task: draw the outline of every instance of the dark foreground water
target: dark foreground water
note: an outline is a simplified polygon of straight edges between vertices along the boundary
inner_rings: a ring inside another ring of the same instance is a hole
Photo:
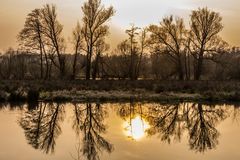
[[[116,103],[107,104],[91,103],[71,104],[43,103],[37,104],[24,104],[20,105],[0,104],[0,160],[93,160],[97,159],[104,160],[181,160],[189,159],[194,160],[240,160],[240,108],[236,105],[210,105],[191,103],[170,104],[148,103],[126,103],[122,104]]]

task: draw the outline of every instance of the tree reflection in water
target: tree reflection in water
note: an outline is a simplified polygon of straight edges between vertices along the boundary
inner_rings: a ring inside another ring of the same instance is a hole
[[[221,107],[212,106],[208,106],[200,104],[193,104],[192,109],[192,110],[189,115],[189,136],[190,136],[189,141],[190,148],[200,152],[204,152],[205,150],[215,148],[218,143],[218,138],[220,134],[216,128],[215,127],[219,122],[223,120],[228,116],[226,111]]]
[[[73,123],[73,128],[78,136],[83,135],[82,140],[82,151],[84,156],[89,160],[96,160],[100,159],[99,157],[99,153],[103,150],[107,151],[107,152],[111,153],[113,149],[113,145],[108,142],[101,134],[105,133],[106,131],[106,126],[104,123],[104,118],[106,118],[107,114],[107,110],[98,103],[94,105],[89,103],[85,105],[74,104],[74,110],[75,116]],[[79,158],[79,152],[78,154],[77,152],[78,156]]]
[[[39,103],[36,107],[30,106],[24,112],[22,116],[19,121],[20,126],[24,129],[25,135],[28,142],[33,148],[43,150],[45,153],[54,152],[55,142],[57,138],[61,133],[61,129],[60,124],[63,120],[65,111],[63,105],[56,103]],[[107,115],[107,111],[105,108],[101,107],[99,103],[94,105],[89,103],[85,104],[74,104],[74,111],[73,128],[79,138],[82,134],[82,140],[79,145],[82,144],[82,148],[77,151],[81,151],[84,156],[89,160],[95,160],[99,159],[99,152],[104,150],[110,153],[113,149],[113,145],[108,142],[101,134],[104,134],[106,131],[106,126],[104,123],[104,119]],[[80,155],[80,153],[77,154]]]
[[[149,108],[149,114],[148,119],[151,127],[148,131],[149,134],[152,135],[159,133],[159,135],[163,141],[171,142],[171,138],[180,141],[183,133],[187,131],[189,138],[189,143],[190,149],[194,150],[198,152],[203,152],[209,149],[215,148],[218,143],[218,138],[220,134],[216,128],[215,128],[218,123],[223,120],[229,115],[227,111],[224,107],[219,107],[207,105],[186,103],[182,104],[170,105],[161,106],[161,105]]]
[[[238,104],[233,105],[233,108],[234,106],[232,113],[232,118],[233,122],[238,123],[239,125],[240,119],[240,105]]]
[[[117,109],[117,115],[119,115],[124,121],[124,127],[125,133],[128,137],[129,138],[133,140],[138,140],[142,138],[146,135],[145,132],[149,127],[148,123],[145,120],[145,115],[146,111],[143,110],[148,108],[141,106],[143,105],[139,103],[135,103],[131,102],[128,106],[128,104],[120,104],[120,105]]]
[[[188,141],[190,149],[199,152],[204,152],[210,149],[216,148],[220,134],[216,127],[217,124],[232,114],[238,118],[239,108],[235,107],[231,111],[229,106],[225,107],[223,106],[207,105],[192,103],[182,103],[165,105],[157,104],[149,104],[135,103],[131,102],[130,104],[120,104],[114,109],[119,117],[121,117],[125,122],[129,122],[129,129],[131,138],[134,139],[134,127],[132,123],[135,117],[137,117],[139,121],[148,123],[148,129],[142,127],[144,134],[149,136],[158,135],[163,142],[181,141],[183,135],[187,134]],[[85,158],[89,160],[96,160],[100,159],[99,154],[103,151],[110,153],[113,151],[113,145],[102,136],[106,133],[106,125],[104,121],[108,114],[110,108],[101,106],[99,103],[93,104],[87,103],[85,104],[73,104],[73,112],[72,127],[76,134],[79,142],[79,147],[77,150],[78,158]],[[60,123],[63,121],[65,113],[64,106],[56,103],[40,103],[35,107],[29,106],[27,110],[26,107],[22,107],[24,111],[19,121],[20,126],[24,129],[25,135],[27,140],[34,148],[42,150],[46,153],[54,152],[55,142],[57,138],[61,133]]]
[[[148,119],[150,123],[151,128],[147,131],[149,135],[153,135],[157,133],[161,133],[160,137],[162,141],[166,141],[169,143],[171,142],[171,138],[173,138],[176,140],[180,141],[183,131],[187,128],[186,121],[184,121],[185,117],[187,117],[185,114],[185,106],[181,106],[180,104],[175,104],[173,105],[153,106],[149,108],[149,112]]]
[[[60,121],[61,122],[62,122],[64,117],[64,106],[57,103],[39,103],[37,107],[31,110],[26,110],[21,118],[20,118],[19,122],[20,126],[24,129],[25,135],[28,142],[31,145],[36,149],[41,149],[44,153],[54,152],[54,148],[56,144],[56,142],[55,142],[57,138],[61,133]]]

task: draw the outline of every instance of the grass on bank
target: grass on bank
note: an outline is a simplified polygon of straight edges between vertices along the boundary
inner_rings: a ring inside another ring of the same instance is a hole
[[[133,81],[123,80],[119,81],[115,80],[87,81],[84,81],[78,80],[80,81],[3,81],[0,85],[0,101],[39,101],[37,100],[46,101],[127,101],[131,100],[144,101],[240,101],[240,82],[236,81],[167,81],[145,80]]]

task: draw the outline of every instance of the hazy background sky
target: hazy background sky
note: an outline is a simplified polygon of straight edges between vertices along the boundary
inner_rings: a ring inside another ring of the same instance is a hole
[[[114,46],[124,38],[124,31],[131,23],[135,23],[138,27],[143,27],[153,23],[158,23],[163,17],[171,14],[179,16],[184,18],[187,25],[191,11],[200,7],[207,7],[221,13],[223,19],[224,29],[221,33],[222,37],[228,42],[233,45],[240,46],[240,12],[239,8],[240,4],[240,0],[102,0],[102,3],[106,6],[112,5],[116,11],[115,15],[111,20],[110,24],[111,26],[111,34],[109,37],[113,46]],[[17,47],[16,36],[23,27],[26,16],[29,12],[35,8],[38,8],[47,3],[56,4],[60,22],[64,25],[64,34],[66,39],[68,40],[73,28],[78,20],[81,21],[81,5],[86,0],[0,0],[0,51],[4,51],[9,47]]]

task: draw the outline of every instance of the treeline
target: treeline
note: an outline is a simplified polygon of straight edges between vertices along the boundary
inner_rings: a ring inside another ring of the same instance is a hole
[[[240,50],[236,47],[231,47],[218,35],[223,28],[222,21],[222,17],[216,12],[212,11],[207,8],[200,8],[191,12],[190,17],[189,27],[186,27],[182,18],[178,17],[170,16],[163,18],[159,24],[140,28],[132,25],[126,31],[128,38],[120,43],[115,50],[110,50],[110,46],[105,42],[109,32],[108,22],[115,13],[112,6],[107,8],[101,4],[101,0],[87,0],[82,7],[83,16],[82,21],[77,23],[73,30],[71,38],[71,46],[67,46],[66,39],[62,36],[63,26],[58,19],[57,14],[56,6],[47,4],[40,8],[35,9],[27,15],[24,27],[17,36],[19,44],[18,50],[10,49],[0,56],[0,79],[7,79],[87,79],[129,79],[133,80],[142,79],[172,79],[185,80],[216,79],[220,80],[231,79],[240,79],[240,71],[239,62]],[[66,54],[67,47],[71,47],[72,53]]]

